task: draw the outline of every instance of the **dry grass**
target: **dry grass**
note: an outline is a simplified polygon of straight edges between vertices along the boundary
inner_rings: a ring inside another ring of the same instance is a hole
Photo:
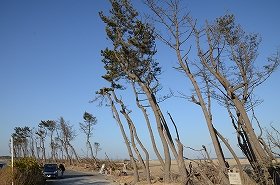
[[[43,177],[37,175],[29,172],[28,171],[24,173],[21,172],[15,169],[14,170],[14,184],[17,185],[38,185],[42,184],[43,185],[45,182],[43,178]],[[11,167],[5,167],[4,169],[0,169],[0,184],[3,185],[11,185],[13,176],[12,177],[12,172]]]
[[[10,185],[12,182],[12,178],[15,185],[44,185],[45,183],[45,179],[43,175],[42,170],[39,165],[36,159],[28,158],[19,158],[21,159],[16,159],[14,163],[13,174],[11,166],[6,166],[2,169],[0,169],[0,185]],[[10,164],[10,161],[6,161],[6,164]]]
[[[0,184],[3,185],[11,185],[12,179],[12,174],[11,169],[10,167],[6,167],[2,169],[0,169]]]

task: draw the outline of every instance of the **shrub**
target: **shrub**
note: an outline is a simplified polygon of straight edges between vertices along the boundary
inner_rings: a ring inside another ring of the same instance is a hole
[[[46,182],[44,177],[40,166],[36,160],[32,158],[20,158],[22,159],[17,159],[14,164],[14,177],[13,175],[15,185],[42,185]],[[1,170],[0,171],[0,184],[3,185],[9,184],[10,185],[12,180],[12,176],[11,167],[7,167]]]
[[[45,180],[40,166],[36,160],[37,159],[29,158],[21,158],[23,159],[16,160],[15,163],[15,179],[16,185],[37,185],[44,184],[44,182]]]

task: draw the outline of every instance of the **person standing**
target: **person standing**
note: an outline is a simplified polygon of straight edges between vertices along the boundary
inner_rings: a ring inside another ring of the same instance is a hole
[[[60,163],[59,168],[61,172],[61,176],[62,178],[64,173],[65,169],[65,168],[63,164],[61,164]]]

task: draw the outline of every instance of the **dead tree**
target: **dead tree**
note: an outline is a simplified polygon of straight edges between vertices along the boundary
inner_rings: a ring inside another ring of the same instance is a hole
[[[280,152],[279,154],[280,146],[280,134],[279,129],[278,129],[274,126],[271,124],[270,123],[270,127],[265,129],[265,133],[267,141],[268,141],[269,147],[272,152],[275,156],[280,157]]]
[[[91,114],[87,112],[86,111],[83,115],[84,123],[79,123],[80,127],[80,128],[86,135],[86,140],[87,148],[89,148],[91,153],[91,158],[95,160],[96,160],[94,155],[92,146],[90,140],[91,136],[92,138],[93,131],[93,127],[96,123],[97,125],[97,121],[96,117],[95,117]]]
[[[35,138],[34,133],[35,135],[34,129],[35,128],[31,129],[30,130],[29,139],[29,143],[30,155],[31,157],[36,158],[35,141],[36,143],[34,136]]]
[[[54,144],[55,145],[53,136],[56,126],[56,122],[53,120],[47,120],[45,121],[41,120],[40,125],[49,131],[50,139],[51,155],[52,160],[55,160],[55,148]]]
[[[123,124],[121,120],[114,101],[113,100],[112,93],[113,89],[111,88],[105,88],[101,89],[96,93],[102,96],[107,98],[109,102],[109,104],[112,110],[113,117],[117,122],[119,126],[122,136],[126,145],[127,149],[133,168],[133,175],[134,177],[133,184],[137,184],[135,183],[139,182],[139,175],[137,165],[131,148],[129,139],[128,138],[126,133],[125,132]]]
[[[153,148],[156,155],[163,169],[164,167],[164,162],[160,153],[158,150],[155,140],[153,131],[151,125],[150,119],[147,112],[146,108],[140,103],[141,99],[139,97],[139,92],[137,91],[135,85],[136,87],[135,83],[130,83],[132,84],[132,88],[135,96],[136,98],[136,103],[138,107],[139,108],[140,108],[142,112],[146,122],[150,137]]]
[[[39,127],[35,134],[39,137],[40,142],[39,147],[40,145],[40,149],[42,153],[41,160],[42,158],[45,162],[46,160],[46,155],[45,144],[45,140],[47,133],[46,129],[39,123],[38,127]]]
[[[168,35],[159,33],[158,37],[171,48],[175,50],[179,65],[178,69],[186,73],[194,87],[197,97],[192,96],[192,101],[201,106],[205,116],[210,134],[212,138],[217,156],[222,167],[225,167],[224,161],[212,123],[212,116],[207,109],[206,104],[203,105],[199,84],[195,79],[195,75],[191,71],[190,66],[196,67],[199,71],[204,70],[208,80],[215,89],[213,96],[217,98],[217,94],[227,100],[236,113],[238,126],[241,130],[243,137],[243,145],[240,146],[250,159],[252,165],[260,179],[268,179],[267,172],[264,178],[260,176],[263,166],[271,164],[270,156],[264,148],[255,133],[247,113],[248,111],[248,99],[252,96],[254,89],[265,81],[269,77],[279,64],[279,55],[277,54],[269,58],[267,64],[264,64],[262,69],[258,70],[255,64],[259,40],[257,34],[250,34],[246,35],[239,25],[235,25],[233,16],[228,15],[218,19],[215,23],[211,25],[206,22],[205,27],[198,29],[195,21],[187,14],[182,14],[183,7],[179,6],[179,0],[170,0],[166,5],[170,7],[169,11],[161,8],[165,6],[157,6],[154,0],[146,0],[148,5],[159,18],[154,21],[160,23],[166,28]],[[190,38],[195,39],[195,43],[197,55],[199,62],[192,62],[191,58],[189,54],[191,47],[186,44]]]
[[[164,5],[157,4],[155,0],[145,0],[146,3],[156,16],[157,17],[151,21],[161,24],[158,26],[165,28],[165,30],[157,30],[157,37],[174,51],[179,65],[176,69],[186,74],[192,85],[194,89],[195,94],[191,96],[190,100],[194,103],[201,107],[214,147],[219,163],[222,169],[226,170],[225,159],[217,136],[215,133],[213,124],[212,120],[211,105],[209,94],[206,93],[206,98],[204,98],[203,93],[201,89],[201,84],[199,84],[196,73],[194,74],[191,70],[191,62],[188,56],[191,46],[190,48],[189,40],[193,32],[193,28],[188,23],[191,17],[186,11],[186,7],[182,7],[179,0],[175,0],[165,1],[168,2]],[[166,10],[164,7],[166,4]]]
[[[94,149],[95,153],[94,157],[97,158],[97,156],[98,152],[102,150],[100,147],[100,143],[96,142],[94,142]]]
[[[136,155],[137,155],[138,159],[142,166],[145,171],[146,179],[148,184],[151,184],[150,170],[149,165],[149,154],[148,152],[139,138],[137,134],[137,132],[134,123],[129,115],[129,113],[132,111],[127,110],[127,109],[122,100],[116,97],[115,91],[112,91],[112,96],[113,96],[115,101],[121,106],[121,114],[123,114],[127,122],[130,133],[131,143],[132,146]],[[135,139],[145,154],[146,158],[144,163],[144,161],[136,145]]]
[[[68,152],[72,151],[75,157],[76,161],[80,162],[79,161],[79,158],[74,148],[71,143],[71,142],[76,136],[75,132],[70,124],[65,121],[63,117],[60,117],[58,122],[59,124],[59,129],[61,133],[60,138],[61,140],[65,151],[68,159],[69,159],[70,164],[72,164],[72,159],[71,161],[70,153]]]
[[[271,165],[271,157],[263,147],[255,132],[248,114],[250,107],[249,100],[252,96],[256,87],[263,83],[273,72],[279,64],[279,55],[277,54],[269,58],[267,64],[263,63],[263,68],[259,70],[256,65],[256,60],[258,52],[258,46],[260,41],[258,35],[254,34],[246,34],[242,29],[240,25],[235,25],[234,15],[226,15],[217,19],[215,23],[211,24],[207,22],[203,30],[196,29],[195,23],[191,23],[196,41],[197,55],[202,66],[207,69],[208,74],[212,84],[216,87],[217,96],[227,101],[231,109],[235,111],[237,132],[242,140],[239,144],[242,150],[249,160],[258,178],[257,180],[265,184],[270,184],[269,176],[267,168]],[[207,48],[202,42],[207,41]]]

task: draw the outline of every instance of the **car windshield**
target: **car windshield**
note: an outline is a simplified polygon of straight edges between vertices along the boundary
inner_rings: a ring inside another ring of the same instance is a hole
[[[55,164],[48,164],[44,165],[44,171],[47,172],[52,172],[57,170],[57,165]]]

